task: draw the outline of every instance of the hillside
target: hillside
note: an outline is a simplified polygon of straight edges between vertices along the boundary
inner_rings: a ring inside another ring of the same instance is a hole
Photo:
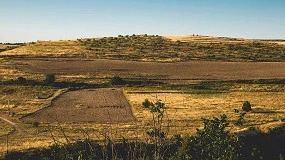
[[[66,57],[70,56],[81,57],[87,57],[113,59],[133,60],[144,61],[163,61],[167,62],[195,60],[202,60],[237,61],[272,61],[285,62],[285,46],[283,40],[254,40],[222,37],[200,36],[168,36],[140,35],[122,36],[120,35],[116,37],[92,38],[63,41],[39,41],[33,44],[29,44],[12,50],[6,51],[0,53],[1,56],[12,56],[14,55],[60,57]]]
[[[25,43],[3,43],[5,44],[0,43],[0,53],[5,51],[12,50],[19,47],[24,46],[27,44]]]
[[[5,55],[3,56],[11,55],[13,56],[18,55],[37,56],[59,56],[66,55],[64,56],[70,55],[77,54],[83,51],[84,51],[84,47],[80,45],[81,44],[76,41],[70,41],[72,40],[65,41],[62,40],[58,41],[38,41],[34,43],[30,43],[24,46],[10,50],[2,52],[0,52],[0,55]]]

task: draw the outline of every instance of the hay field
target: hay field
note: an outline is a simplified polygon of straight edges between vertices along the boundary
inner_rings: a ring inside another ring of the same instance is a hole
[[[257,127],[274,122],[281,122],[281,120],[285,118],[285,92],[235,92],[216,94],[192,94],[179,92],[169,93],[161,93],[157,92],[153,93],[152,92],[146,93],[143,92],[139,93],[130,91],[128,94],[128,98],[134,109],[134,114],[139,121],[150,121],[151,115],[147,109],[143,108],[141,104],[146,98],[154,102],[158,99],[160,99],[167,104],[167,115],[165,119],[166,123],[169,121],[172,131],[175,130],[174,133],[189,134],[193,134],[196,130],[196,128],[200,127],[202,123],[201,118],[209,118],[223,114],[228,115],[231,120],[237,119],[237,114],[233,113],[235,108],[241,110],[242,103],[247,100],[253,105],[253,109],[246,117],[246,123],[245,127],[253,126]]]
[[[59,41],[39,41],[35,43],[30,43],[24,46],[12,50],[4,51],[6,52],[1,52],[0,55],[19,55],[38,56],[43,56],[47,55],[52,56],[59,56],[64,55],[69,56],[81,54],[81,53],[83,50],[83,49],[80,45],[79,46],[77,41],[61,40]]]

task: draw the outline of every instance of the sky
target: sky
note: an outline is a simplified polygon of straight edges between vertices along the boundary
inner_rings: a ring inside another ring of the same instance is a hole
[[[84,38],[139,34],[168,35],[190,35],[194,34],[225,37],[231,37],[257,39],[285,39],[285,0],[0,0],[0,42],[28,42],[40,40],[55,40]]]

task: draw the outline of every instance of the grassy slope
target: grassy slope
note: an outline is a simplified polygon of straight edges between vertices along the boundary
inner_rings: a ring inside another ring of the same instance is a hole
[[[164,61],[171,62],[176,61],[199,60],[209,60],[232,61],[285,61],[285,46],[282,40],[276,41],[254,40],[221,37],[199,36],[170,36],[166,37],[147,35],[134,35],[130,36],[107,37],[101,38],[79,39],[76,41],[39,41],[34,44],[30,44],[16,49],[0,53],[0,55],[21,55],[44,56],[85,56],[98,58],[117,59],[131,60],[150,61]]]
[[[12,50],[14,49],[25,45],[25,43],[19,43],[5,44],[1,44],[0,42],[0,52],[2,52]]]
[[[37,41],[39,42],[27,44],[26,46],[20,47],[13,50],[5,51],[6,52],[1,52],[0,55],[22,55],[41,56],[60,56],[65,55],[65,56],[77,54],[81,54],[81,52],[84,52],[84,47],[83,47],[76,41]]]

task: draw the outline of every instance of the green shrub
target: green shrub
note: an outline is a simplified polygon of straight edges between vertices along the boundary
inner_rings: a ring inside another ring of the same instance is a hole
[[[47,74],[44,81],[45,84],[51,84],[55,82],[56,78],[54,74]]]
[[[38,127],[40,124],[40,123],[36,121],[32,123],[33,128],[34,127]]]
[[[17,80],[19,84],[26,84],[26,79],[23,77],[18,77]]]
[[[192,159],[196,160],[200,159],[207,160],[218,159],[225,160],[229,159],[233,160],[235,159],[239,159],[239,150],[241,146],[240,145],[238,141],[237,137],[233,136],[228,132],[230,131],[226,131],[226,126],[227,128],[229,124],[226,115],[221,115],[220,118],[206,119],[202,119],[204,124],[204,128],[200,130],[201,129],[197,129],[197,131],[196,135],[187,139],[186,143],[187,149],[185,155],[186,155]]]
[[[148,108],[152,105],[152,102],[151,102],[147,99],[146,98],[144,102],[142,102],[143,107]]]
[[[242,109],[247,112],[251,111],[251,105],[249,101],[245,101],[243,104]]]
[[[124,85],[125,84],[124,80],[120,77],[118,76],[114,76],[111,80],[111,84],[114,85]]]

